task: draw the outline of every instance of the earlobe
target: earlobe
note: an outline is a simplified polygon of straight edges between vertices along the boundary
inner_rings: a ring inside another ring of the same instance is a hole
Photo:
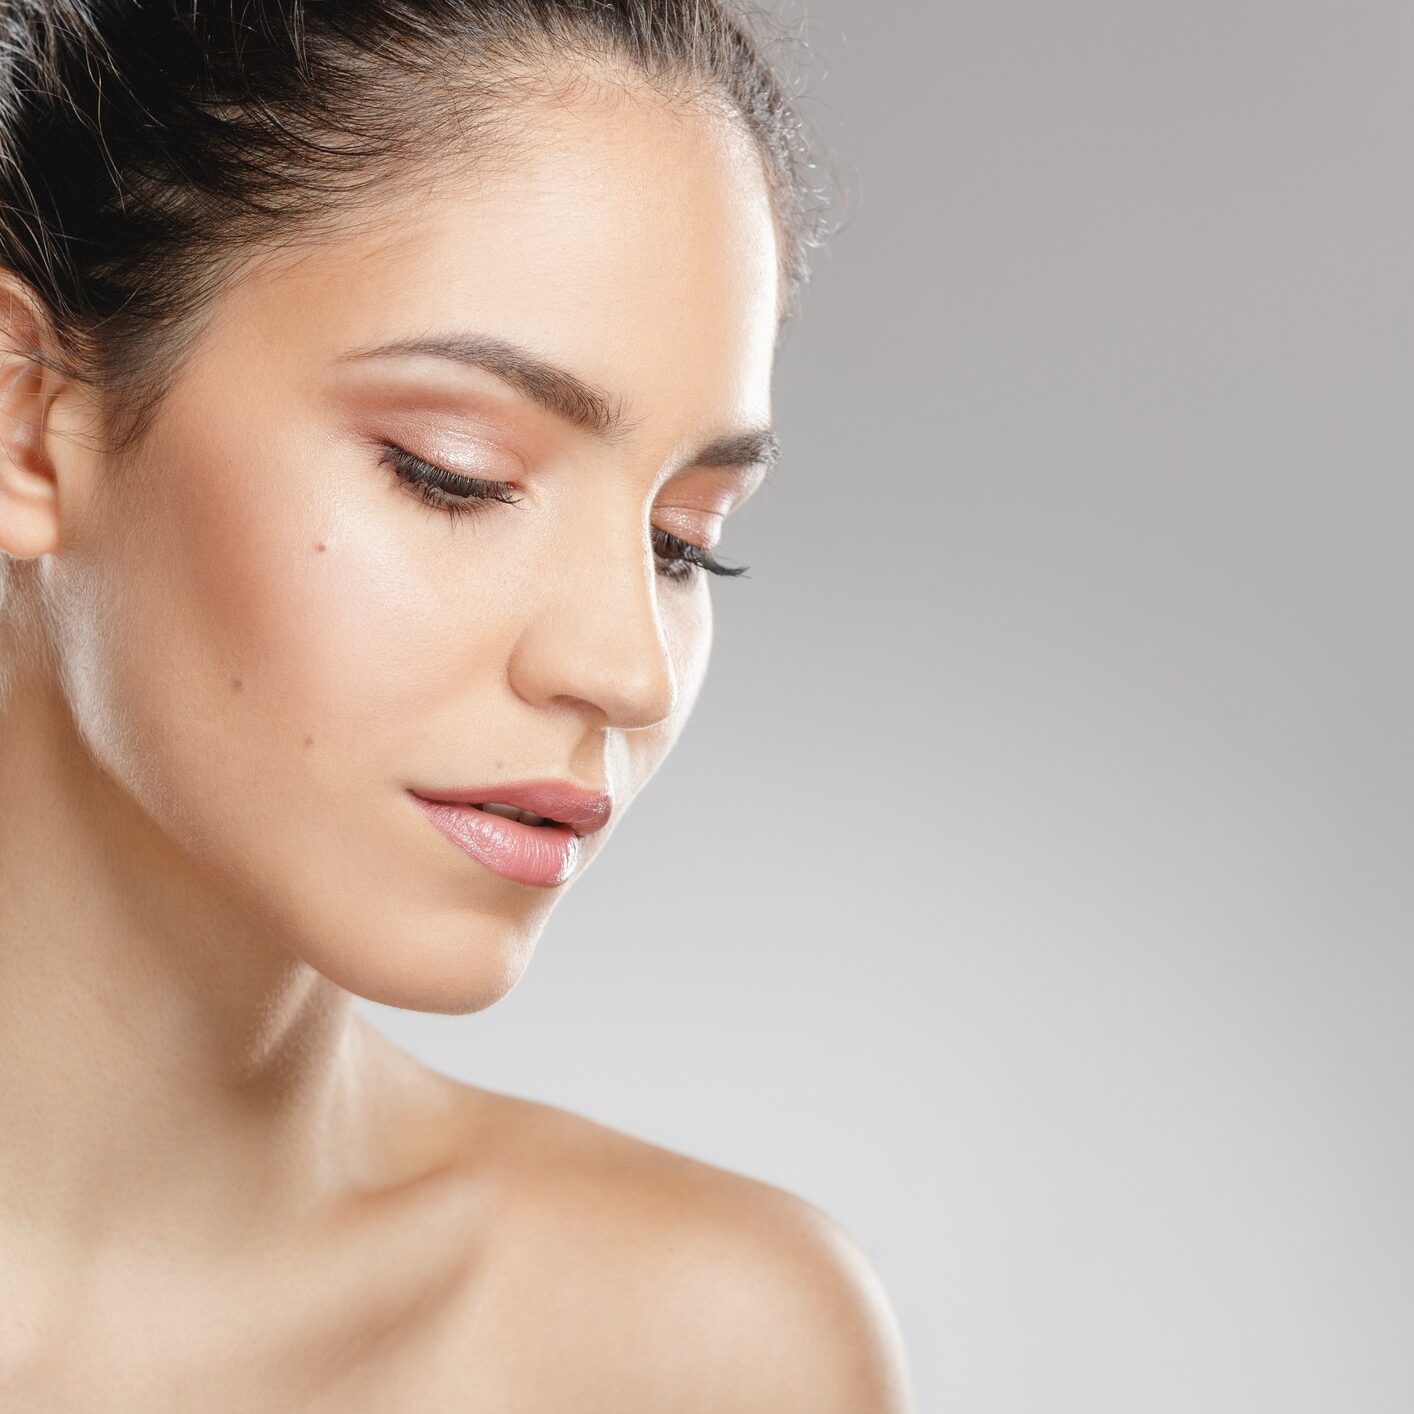
[[[47,446],[46,429],[49,409],[62,378],[39,361],[51,343],[48,320],[33,293],[10,272],[0,272],[0,550],[16,558],[34,558],[53,551],[60,541],[58,478]]]

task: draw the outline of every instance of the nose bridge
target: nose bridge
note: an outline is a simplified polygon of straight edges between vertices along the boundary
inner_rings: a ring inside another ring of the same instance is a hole
[[[601,711],[609,724],[626,730],[654,725],[674,712],[678,695],[676,673],[659,612],[658,581],[644,528],[637,516],[620,506],[616,512],[587,516],[570,537],[573,550],[562,550],[538,582],[538,591],[510,660],[511,683],[522,698],[540,706],[563,699],[585,703]]]

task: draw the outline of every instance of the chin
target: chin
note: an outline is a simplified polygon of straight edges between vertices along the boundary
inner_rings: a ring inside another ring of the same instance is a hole
[[[510,993],[526,970],[544,922],[543,916],[533,921],[463,913],[436,920],[403,920],[374,935],[365,930],[354,948],[347,937],[328,944],[313,944],[301,949],[302,958],[320,974],[352,994],[386,1006],[429,1013],[464,1014],[485,1010]]]

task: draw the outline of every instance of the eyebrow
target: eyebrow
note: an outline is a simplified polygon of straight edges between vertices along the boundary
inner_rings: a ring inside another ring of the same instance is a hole
[[[688,461],[687,465],[715,467],[746,467],[759,465],[768,472],[779,461],[780,445],[776,433],[768,426],[727,435],[714,440],[698,450]]]
[[[547,411],[602,439],[612,440],[625,430],[627,420],[622,402],[567,370],[554,365],[509,342],[475,333],[409,338],[353,349],[339,356],[339,362],[395,357],[432,356],[488,372]],[[773,466],[779,459],[780,445],[774,430],[764,426],[727,434],[704,445],[689,460],[688,465],[719,467]]]

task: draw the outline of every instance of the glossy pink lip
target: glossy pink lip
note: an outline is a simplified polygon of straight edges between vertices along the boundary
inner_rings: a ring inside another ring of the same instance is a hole
[[[537,887],[557,887],[571,876],[579,855],[581,836],[602,828],[611,814],[612,800],[606,792],[590,793],[560,781],[531,781],[484,787],[408,791],[432,824],[462,851],[502,877]],[[475,808],[484,802],[500,802],[541,815],[558,823],[532,826]]]
[[[507,804],[569,826],[577,836],[592,833],[607,825],[612,812],[612,796],[606,791],[590,792],[565,781],[550,779],[537,779],[473,787],[440,789],[410,788],[412,794],[426,801],[473,805],[495,802]]]

